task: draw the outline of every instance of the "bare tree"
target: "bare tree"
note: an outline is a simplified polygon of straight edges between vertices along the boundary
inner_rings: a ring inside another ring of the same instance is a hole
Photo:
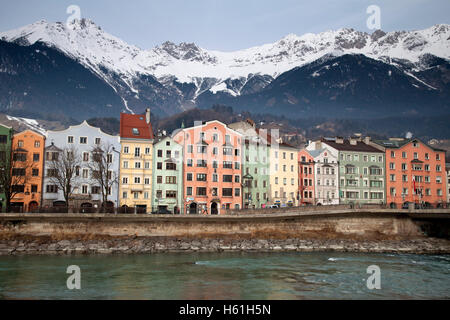
[[[92,159],[88,165],[92,173],[92,179],[97,183],[101,190],[102,200],[102,208],[104,209],[108,201],[108,197],[111,193],[113,186],[118,183],[119,178],[117,172],[115,172],[113,164],[113,154],[115,150],[113,145],[109,143],[103,143],[93,147],[91,153],[92,151]]]
[[[9,149],[7,146],[2,144],[0,147],[0,189],[5,193],[6,207],[8,213],[11,209],[11,204],[14,198],[17,194],[25,192],[25,186],[31,178],[33,173],[33,169],[37,169],[37,165],[33,161],[26,150],[19,148]]]
[[[79,173],[81,161],[81,157],[79,151],[73,146],[72,146],[61,149],[54,148],[56,149],[46,151],[47,156],[46,163],[47,170],[46,177],[62,191],[67,206],[69,206],[69,200],[75,189],[79,187],[80,181]]]

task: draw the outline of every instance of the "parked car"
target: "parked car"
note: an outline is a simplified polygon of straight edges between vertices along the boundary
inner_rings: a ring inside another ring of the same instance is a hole
[[[154,214],[171,214],[173,213],[166,208],[160,208],[155,212],[151,212]]]
[[[411,203],[412,205],[413,203],[414,202],[405,202],[404,204],[403,202],[402,209],[409,209]],[[416,203],[414,203],[414,208],[416,209],[420,209],[421,208],[420,204]]]
[[[280,206],[276,204],[272,205],[267,206],[270,208],[280,208]]]

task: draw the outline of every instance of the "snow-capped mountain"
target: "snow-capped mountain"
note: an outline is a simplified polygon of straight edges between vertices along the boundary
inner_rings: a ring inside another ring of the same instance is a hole
[[[297,67],[305,66],[327,55],[336,57],[348,54],[361,54],[367,57],[400,67],[409,64],[409,70],[404,73],[417,81],[427,82],[410,71],[419,72],[424,70],[423,57],[430,55],[445,59],[450,59],[450,26],[443,24],[433,26],[427,29],[415,31],[399,31],[386,33],[380,30],[370,34],[346,28],[314,34],[309,33],[299,36],[291,33],[277,42],[232,52],[223,52],[204,49],[192,43],[175,44],[169,41],[148,50],[141,49],[107,33],[89,19],[75,20],[70,26],[60,22],[50,23],[43,20],[18,29],[0,33],[1,40],[27,46],[40,42],[63,53],[84,66],[113,88],[122,100],[124,110],[131,112],[140,112],[149,105],[159,114],[171,114],[197,106],[201,96],[217,96],[237,97],[262,91],[276,78],[282,74]]]

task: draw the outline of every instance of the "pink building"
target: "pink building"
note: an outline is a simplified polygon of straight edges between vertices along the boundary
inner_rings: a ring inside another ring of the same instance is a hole
[[[241,169],[241,151],[242,138],[241,134],[229,128],[219,121],[210,121],[190,128],[185,128],[174,133],[174,140],[183,146],[184,150],[183,172],[185,212],[189,214],[199,213],[204,214],[220,214],[223,210],[241,208],[242,200],[241,182],[242,178]]]

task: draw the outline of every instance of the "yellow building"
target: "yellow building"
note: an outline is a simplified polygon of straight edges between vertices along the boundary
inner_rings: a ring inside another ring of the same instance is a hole
[[[153,146],[154,136],[150,119],[150,110],[147,108],[145,115],[136,115],[121,113],[120,122],[120,136],[121,148],[120,161],[119,202],[121,206],[134,207],[139,213],[151,212],[152,194],[152,178]]]
[[[297,206],[298,204],[297,196],[298,190],[298,150],[290,145],[283,143],[278,144],[276,143],[272,143],[270,149],[270,203],[273,204],[283,206]]]

